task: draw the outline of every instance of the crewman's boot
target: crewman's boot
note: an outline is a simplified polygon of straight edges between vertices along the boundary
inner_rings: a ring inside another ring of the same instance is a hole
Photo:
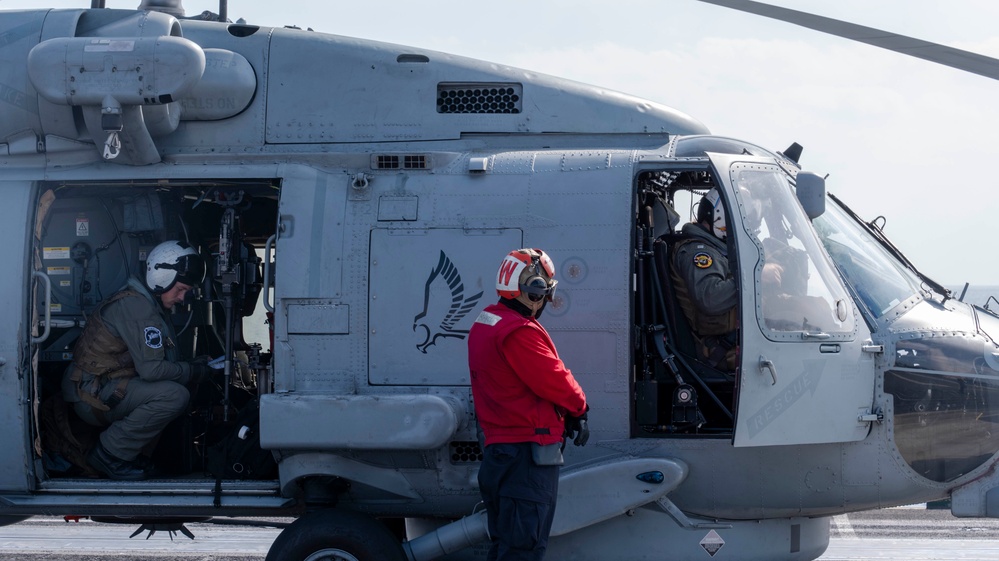
[[[107,452],[99,442],[88,455],[87,460],[88,465],[105,474],[110,478],[116,480],[142,480],[146,478],[146,472],[136,466],[132,462],[120,459]]]
[[[132,463],[135,467],[142,470],[146,475],[146,477],[154,478],[160,476],[160,471],[151,458],[140,453]]]

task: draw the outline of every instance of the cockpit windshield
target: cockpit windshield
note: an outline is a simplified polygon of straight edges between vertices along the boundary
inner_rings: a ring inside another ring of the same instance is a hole
[[[827,204],[825,213],[812,221],[827,251],[856,297],[858,307],[867,311],[872,318],[878,319],[901,303],[920,293],[920,281],[914,274],[900,263],[836,204]]]

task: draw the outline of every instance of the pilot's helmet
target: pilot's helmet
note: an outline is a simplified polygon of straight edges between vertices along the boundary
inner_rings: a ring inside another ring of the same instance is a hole
[[[721,240],[725,240],[727,233],[727,221],[725,212],[719,192],[715,189],[710,189],[702,198],[698,206],[697,217],[697,222],[711,224],[713,234]]]
[[[182,241],[170,240],[157,245],[147,256],[145,282],[147,288],[154,294],[162,294],[172,289],[178,282],[191,286],[197,286],[205,276],[205,264],[194,248]]]
[[[512,251],[504,257],[498,271],[496,287],[500,297],[513,300],[518,300],[530,308],[535,308],[537,304],[546,301],[552,301],[558,283],[554,279],[555,269],[551,258],[542,250],[534,248],[523,248]]]

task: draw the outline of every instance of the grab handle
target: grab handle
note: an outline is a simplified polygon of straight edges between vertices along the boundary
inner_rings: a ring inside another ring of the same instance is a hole
[[[44,298],[44,330],[40,337],[31,337],[31,344],[38,344],[44,342],[49,337],[51,330],[51,282],[48,276],[44,273],[37,271],[33,271],[31,276],[41,279],[45,287]]]

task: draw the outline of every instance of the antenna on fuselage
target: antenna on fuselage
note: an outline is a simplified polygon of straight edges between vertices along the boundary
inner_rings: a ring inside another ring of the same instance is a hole
[[[794,141],[790,146],[781,153],[783,155],[790,160],[796,163],[799,163],[803,148],[801,145]]]

